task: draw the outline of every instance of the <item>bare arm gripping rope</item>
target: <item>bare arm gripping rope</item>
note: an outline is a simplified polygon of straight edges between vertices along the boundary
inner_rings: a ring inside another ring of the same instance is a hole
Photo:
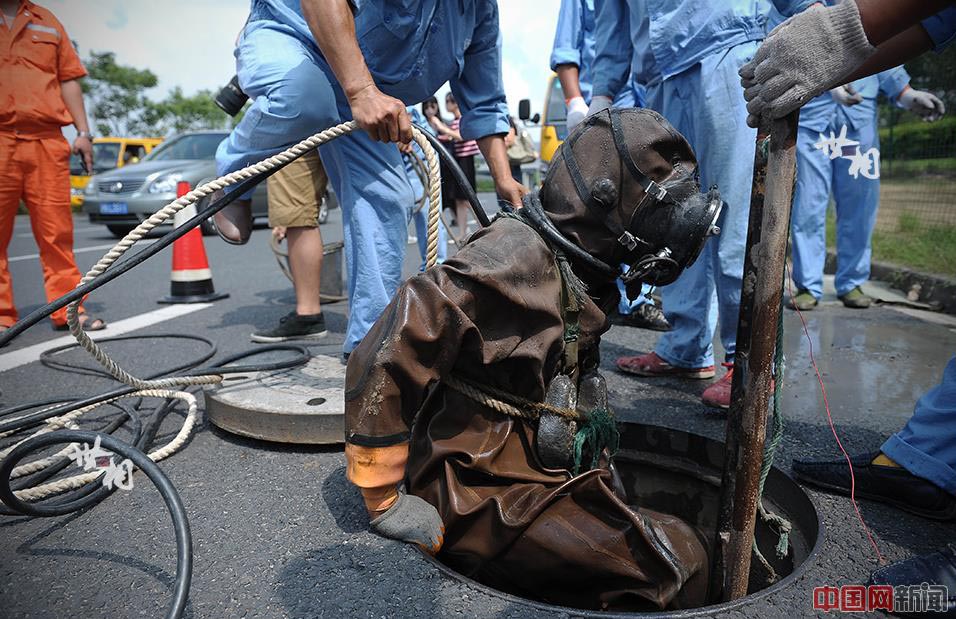
[[[349,121],[315,134],[284,151],[262,161],[206,183],[167,205],[138,226],[114,246],[82,279],[78,285],[83,285],[94,280],[102,274],[129,249],[155,227],[173,217],[175,213],[220,189],[236,184],[253,176],[275,169],[332,140],[355,131],[359,127],[355,121]],[[221,382],[222,376],[215,375],[175,377],[156,380],[143,380],[135,377],[124,370],[93,342],[83,329],[78,319],[79,299],[68,306],[67,319],[70,331],[82,347],[86,350],[116,379],[136,389],[168,389],[176,386],[214,384]],[[429,142],[417,128],[412,127],[413,138],[423,151],[428,169],[429,192],[428,237],[426,260],[426,267],[432,267],[437,261],[438,233],[440,210],[440,190],[439,169],[437,155]]]

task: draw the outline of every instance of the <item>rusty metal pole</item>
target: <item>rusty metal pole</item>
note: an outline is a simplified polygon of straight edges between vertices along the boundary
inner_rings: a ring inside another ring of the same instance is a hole
[[[722,600],[732,600],[746,595],[748,589],[754,530],[770,398],[778,321],[780,315],[791,208],[796,169],[796,142],[798,111],[785,118],[774,121],[769,128],[769,150],[766,146],[767,124],[761,123],[755,153],[752,193],[737,335],[731,401],[727,422],[726,450],[717,533],[717,556],[712,592],[722,591]]]

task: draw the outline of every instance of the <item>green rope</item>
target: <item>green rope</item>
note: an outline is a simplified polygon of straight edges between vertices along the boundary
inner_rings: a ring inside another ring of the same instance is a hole
[[[762,497],[765,484],[784,434],[784,422],[780,407],[782,386],[785,369],[785,357],[783,349],[783,309],[782,305],[778,316],[773,375],[774,385],[772,399],[772,416],[771,437],[765,448],[759,481],[759,498],[757,502],[758,516],[778,533],[778,542],[775,548],[775,553],[779,559],[785,559],[789,549],[789,537],[793,523],[778,514],[769,511],[764,507]],[[754,538],[753,551],[755,555],[768,572],[771,584],[780,578],[759,550]]]
[[[611,457],[618,451],[620,435],[613,414],[608,410],[594,409],[588,414],[586,420],[580,426],[574,438],[574,474],[577,475],[580,471],[586,449],[591,455],[591,461],[588,470],[594,469],[598,466],[600,455],[605,448]]]

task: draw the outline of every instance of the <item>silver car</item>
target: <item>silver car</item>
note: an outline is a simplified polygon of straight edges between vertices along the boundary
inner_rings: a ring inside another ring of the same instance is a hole
[[[118,238],[125,236],[140,223],[177,197],[177,191],[194,188],[217,177],[215,155],[218,144],[229,135],[225,131],[198,131],[180,134],[166,140],[153,149],[142,161],[93,176],[84,190],[83,211],[88,214],[90,222],[104,224],[111,233]],[[262,182],[255,189],[252,201],[253,217],[266,218],[268,214],[266,183]],[[327,209],[335,200],[323,200],[319,219],[322,224],[327,217]],[[203,234],[215,233],[211,218],[202,224]]]

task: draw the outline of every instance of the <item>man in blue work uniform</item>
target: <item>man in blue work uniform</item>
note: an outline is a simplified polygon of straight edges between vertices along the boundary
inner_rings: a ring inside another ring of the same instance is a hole
[[[585,117],[592,97],[593,64],[595,55],[595,17],[594,0],[562,0],[550,60],[550,68],[557,74],[565,96],[568,132],[572,131]],[[613,97],[613,107],[646,107],[644,87],[632,78],[620,87]]]
[[[352,118],[363,130],[321,146],[320,155],[343,210],[350,315],[343,350],[346,355],[356,346],[386,306],[401,280],[407,229],[408,206],[414,199],[397,146],[378,142],[410,142],[412,128],[404,105],[422,101],[447,81],[463,108],[462,133],[466,139],[477,139],[490,168],[499,196],[515,204],[527,190],[511,177],[503,137],[510,127],[501,74],[501,55],[497,3],[493,0],[464,0],[460,2],[413,0],[378,2],[352,0],[252,0],[250,17],[240,36],[236,51],[238,80],[243,91],[255,100],[240,123],[218,149],[217,160],[219,174],[226,174],[271,155],[313,133]],[[222,237],[239,245],[247,241],[251,230],[248,202],[239,201],[215,220]]]
[[[569,133],[584,119],[592,99],[592,69],[595,53],[595,19],[594,0],[562,0],[550,60],[551,69],[557,74],[565,96],[567,129]],[[618,287],[621,295],[616,316],[611,316],[612,323],[667,332],[671,328],[662,311],[649,296],[653,288],[645,285],[633,301],[629,300],[622,281],[618,279]],[[616,93],[609,105],[616,107],[645,107],[645,88],[631,76]]]
[[[815,98],[801,108],[797,147],[798,168],[791,227],[792,235],[793,279],[798,290],[791,301],[792,306],[803,311],[813,310],[822,295],[824,262],[826,257],[826,215],[831,189],[835,199],[837,223],[837,268],[835,282],[837,295],[847,308],[867,308],[873,300],[859,288],[870,276],[871,240],[879,204],[879,140],[877,122],[877,96],[881,91],[889,100],[930,120],[935,120],[944,109],[941,101],[932,94],[910,88],[908,73],[900,66],[834,89]],[[825,138],[833,138],[831,147],[821,148]],[[857,144],[841,146],[844,137]]]
[[[698,260],[674,283],[662,289],[663,307],[673,329],[662,336],[653,353],[617,359],[620,370],[642,376],[670,376],[705,379],[715,376],[713,340],[720,316],[720,336],[729,370],[721,380],[707,388],[701,396],[705,404],[726,409],[729,403],[749,209],[755,131],[746,125],[747,114],[737,70],[751,58],[767,31],[767,18],[772,4],[767,0],[730,0],[720,3],[703,0],[597,0],[597,46],[594,74],[593,98],[613,92],[632,74],[647,87],[648,106],[668,119],[685,136],[699,155],[702,186],[719,185],[725,204],[718,221],[721,236],[709,240]],[[775,7],[786,16],[806,8],[815,0],[774,0]],[[589,113],[600,110],[600,103],[593,100]],[[630,23],[630,38],[620,24]]]
[[[833,7],[815,7],[788,21],[765,41],[753,60],[740,71],[752,124],[762,115],[780,119],[840,81],[862,78],[906,61],[932,48],[938,51],[956,41],[956,7],[950,6],[934,16],[930,13],[955,2],[904,0],[892,3],[846,1]],[[855,478],[844,461],[824,462],[793,461],[797,478],[828,490],[848,494],[855,485],[856,496],[877,500],[926,517],[944,520],[956,519],[956,356],[944,368],[941,383],[920,397],[906,426],[883,444],[878,454],[854,458]],[[948,585],[951,593],[943,609],[949,613],[904,613],[908,616],[951,616],[956,610],[956,546],[951,545],[938,552],[920,556],[881,568],[870,577],[873,584],[912,587],[923,583]],[[840,33],[839,44],[821,55],[812,51],[832,44],[834,32]]]

